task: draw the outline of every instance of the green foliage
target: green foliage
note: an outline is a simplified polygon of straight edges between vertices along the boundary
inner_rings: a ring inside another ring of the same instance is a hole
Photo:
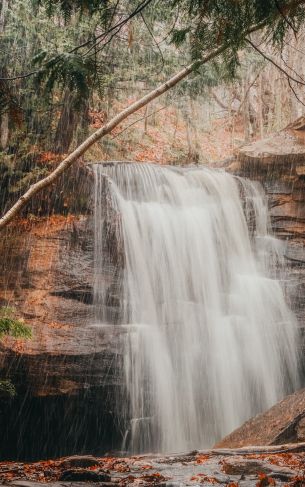
[[[6,306],[0,308],[0,340],[5,336],[10,336],[14,338],[30,339],[32,336],[31,328],[29,326],[25,325],[23,321],[19,319],[16,319],[16,312],[14,308]],[[14,397],[16,394],[16,390],[12,382],[8,379],[0,379],[0,397]]]
[[[201,0],[173,0],[173,4],[180,8],[180,16],[179,29],[173,30],[172,41],[179,46],[188,39],[192,56],[195,59],[208,52],[220,46],[227,46],[227,53],[225,59],[227,66],[227,71],[234,77],[239,66],[237,51],[246,47],[245,35],[248,30],[257,26],[263,26],[265,30],[265,35],[276,46],[281,47],[286,34],[293,28],[294,32],[298,32],[305,19],[304,7],[300,5],[290,9],[291,2],[284,0],[242,0],[235,1],[229,0],[217,0],[213,1]]]
[[[44,69],[37,73],[34,81],[39,85],[44,85],[44,88],[47,94],[53,92],[56,87],[67,88],[71,91],[76,91],[78,103],[85,98],[89,98],[90,77],[94,75],[94,63],[92,59],[88,58],[84,58],[80,55],[76,53],[63,53],[63,54],[46,62]],[[41,57],[40,55],[38,62],[40,62]],[[77,104],[75,104],[76,109]]]
[[[178,47],[179,47],[184,43],[185,43],[187,39],[187,35],[188,35],[190,31],[190,27],[185,27],[187,28],[179,29],[174,29],[172,35],[172,42]]]
[[[15,387],[12,382],[8,379],[3,379],[5,380],[0,380],[0,397],[12,397],[16,396],[16,391]]]
[[[30,339],[32,336],[31,328],[29,326],[25,325],[23,321],[15,318],[16,314],[14,308],[8,307],[0,307],[0,339],[6,336],[12,336],[13,338],[17,338]]]
[[[58,13],[59,9],[63,15],[65,20],[68,21],[71,19],[72,15],[79,11],[82,14],[87,14],[92,15],[97,12],[102,12],[106,13],[105,11],[108,5],[108,0],[43,0],[32,0],[34,8],[39,8],[39,6],[45,6],[47,13],[49,17]]]

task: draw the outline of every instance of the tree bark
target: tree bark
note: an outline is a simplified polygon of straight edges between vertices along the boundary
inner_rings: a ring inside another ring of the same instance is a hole
[[[0,33],[2,33],[4,32],[5,24],[5,18],[8,7],[8,0],[2,0],[2,5],[0,9]]]
[[[9,137],[9,115],[7,111],[0,115],[0,146],[2,150],[5,150],[7,146]]]
[[[7,146],[9,135],[9,115],[7,111],[5,111],[1,114],[0,112],[0,148],[4,150]],[[8,7],[8,0],[2,0],[2,4],[0,7],[0,34],[4,34],[5,26],[6,15]],[[6,75],[6,68],[0,69],[1,76]],[[1,85],[0,88],[1,90]]]
[[[74,106],[74,97],[70,90],[66,89],[63,99],[63,106],[58,122],[55,135],[54,145],[53,152],[59,154],[63,154],[67,153],[70,147],[76,127],[78,122],[79,116],[79,112],[77,112]]]

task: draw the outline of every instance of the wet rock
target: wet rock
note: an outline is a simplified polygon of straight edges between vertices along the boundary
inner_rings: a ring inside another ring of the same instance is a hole
[[[46,483],[30,481],[14,481],[9,483],[1,484],[5,487],[10,487],[14,486],[19,487],[45,487]],[[80,481],[74,482],[71,485],[71,481],[59,481],[57,482],[48,482],[47,486],[52,487],[72,487],[73,485],[77,485],[77,487],[88,487],[88,481]],[[96,485],[100,487],[114,487],[118,484],[116,484],[112,482],[105,482],[97,481]]]
[[[86,468],[96,466],[100,465],[99,464],[99,460],[95,457],[87,455],[88,456],[82,456],[74,455],[76,456],[67,457],[61,460],[60,465],[62,468],[67,469],[74,467],[75,468]]]
[[[223,469],[226,474],[231,475],[244,477],[254,475],[264,474],[271,477],[286,481],[296,476],[297,472],[291,469],[283,467],[278,467],[275,465],[266,464],[263,460],[254,460],[241,457],[237,456],[238,457],[232,457],[228,460],[224,460],[223,465]]]
[[[111,366],[119,352],[120,338],[120,330],[112,327],[94,327],[93,286],[93,235],[92,220],[91,216],[69,217],[57,217],[46,220],[40,220],[32,225],[26,231],[20,227],[9,228],[0,243],[1,254],[5,257],[0,264],[0,305],[12,305],[32,328],[33,336],[31,340],[16,344],[15,340],[6,339],[0,343],[0,374],[5,375],[9,372],[17,388],[19,384],[28,389],[31,396],[37,397],[75,394],[80,390],[107,383],[117,384],[120,379]]]
[[[305,403],[305,388],[293,394],[288,396],[267,411],[249,420],[218,443],[215,448],[238,448],[251,445],[278,445],[290,442],[298,442],[304,433]]]
[[[34,336],[31,341],[16,345],[13,341],[7,340],[0,348],[0,371],[2,375],[9,374],[17,386],[19,396],[9,408],[17,418],[23,415],[22,425],[17,422],[13,432],[14,417],[9,426],[0,423],[1,431],[7,431],[0,443],[0,455],[8,455],[8,440],[31,459],[40,454],[39,442],[46,444],[51,430],[55,432],[49,445],[59,437],[63,440],[66,433],[63,423],[71,423],[75,418],[75,427],[80,429],[79,438],[69,438],[66,443],[75,444],[80,452],[82,443],[93,451],[97,444],[90,444],[83,423],[85,410],[98,410],[95,416],[86,417],[94,431],[98,429],[102,437],[104,429],[99,417],[105,413],[108,419],[114,415],[116,391],[123,381],[118,372],[120,361],[120,349],[125,332],[116,326],[102,327],[91,326],[94,320],[94,310],[92,302],[93,250],[93,234],[92,217],[88,215],[39,221],[28,229],[10,227],[1,242],[0,249],[3,258],[0,264],[0,304],[13,305],[32,327]],[[291,132],[277,134],[274,140],[261,141],[241,149],[234,171],[262,182],[269,196],[272,226],[276,236],[288,242],[285,257],[288,264],[287,291],[302,328],[305,323],[305,186],[304,178],[305,147],[299,135]],[[289,399],[271,413],[255,418],[219,445],[229,446],[275,444],[287,441],[300,441],[304,436],[302,420],[298,415],[303,413],[302,398]],[[103,277],[108,286],[108,306],[105,314],[114,324],[119,316],[120,292],[118,284],[120,275],[115,273],[116,263],[122,258],[114,253],[107,264],[108,274]],[[25,443],[22,438],[31,438],[32,445],[37,444],[37,450],[31,452],[22,450]],[[36,423],[43,436],[33,436]],[[55,453],[66,454],[74,452],[64,449]],[[27,405],[23,406],[23,397],[27,397]],[[45,455],[50,454],[50,450],[43,450]]]
[[[303,355],[305,351],[305,288],[303,284],[305,275],[305,149],[304,117],[303,116],[285,129],[262,140],[258,140],[239,149],[236,161],[227,169],[235,174],[259,181],[263,186],[267,194],[270,211],[270,219],[274,236],[283,241],[286,248],[284,252],[286,271],[284,287],[289,301],[297,317],[301,331],[299,343],[300,350]],[[305,360],[302,368],[305,370]]]
[[[59,481],[63,481],[84,482],[111,482],[111,477],[107,474],[103,472],[97,472],[89,470],[81,469],[69,469],[62,472],[59,478]]]
[[[296,426],[296,436],[298,441],[303,442],[305,441],[305,413],[304,416],[299,420],[297,425]]]
[[[244,146],[239,150],[238,155],[239,169],[244,174],[250,176],[257,174],[263,175],[265,177],[278,177],[286,173],[296,174],[296,167],[298,169],[304,165],[305,157],[305,147],[303,133],[288,127],[287,129],[261,140],[259,140]]]
[[[16,458],[39,459],[43,457],[68,455],[72,453],[97,451],[101,454],[119,444],[117,428],[114,413],[118,389],[122,383],[121,350],[126,332],[122,328],[113,326],[95,326],[92,300],[93,272],[93,232],[91,215],[62,217],[58,215],[49,219],[39,219],[32,222],[22,220],[18,225],[8,227],[0,243],[0,251],[3,258],[0,263],[0,305],[12,305],[32,328],[33,338],[27,341],[18,341],[7,338],[0,343],[0,376],[10,378],[16,387],[18,395],[9,402],[5,400],[0,401],[0,458]],[[107,275],[107,283],[113,288],[112,275]],[[91,428],[92,434],[88,435],[88,428]]]
[[[305,480],[302,474],[304,467],[304,453],[294,453],[292,445],[285,445],[284,450],[290,453],[276,453],[273,447],[259,449],[254,447],[248,449],[222,450],[218,452],[214,450],[206,450],[195,455],[185,455],[185,460],[181,463],[176,455],[165,456],[155,455],[146,455],[120,458],[116,457],[104,457],[98,458],[100,469],[94,472],[90,469],[76,468],[70,469],[59,475],[59,469],[64,459],[47,462],[51,472],[48,478],[48,485],[52,487],[75,485],[82,487],[91,482],[102,487],[122,487],[140,485],[146,486],[157,485],[161,487],[170,487],[204,485],[208,486],[219,485],[254,487],[266,485],[275,485],[279,486],[296,485],[291,483],[298,477],[301,483]],[[41,483],[41,474],[44,469],[45,462],[38,462],[31,464],[9,462],[4,465],[0,463],[0,477],[6,485],[21,487],[32,487],[46,485]],[[110,480],[98,480],[102,474]],[[19,476],[14,480],[14,475]]]

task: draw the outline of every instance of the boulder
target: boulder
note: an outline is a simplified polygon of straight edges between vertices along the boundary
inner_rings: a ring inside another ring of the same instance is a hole
[[[252,445],[260,446],[261,445],[278,445],[303,441],[305,430],[305,388],[288,396],[267,411],[249,420],[218,443],[215,448],[239,448]]]
[[[237,158],[239,165],[239,169],[242,173],[251,177],[257,175],[269,178],[278,178],[284,175],[295,176],[300,175],[305,163],[305,144],[304,117],[302,117],[281,131],[264,138],[245,145],[238,150]]]
[[[69,469],[71,470],[66,470],[62,472],[59,478],[59,481],[84,482],[110,482],[112,477],[103,472],[99,472],[83,469]]]
[[[223,470],[226,474],[231,475],[236,475],[242,478],[252,475],[262,475],[267,476],[273,479],[279,480],[286,481],[292,480],[295,476],[295,471],[289,468],[282,466],[271,465],[266,462],[263,458],[253,459],[240,455],[236,455],[223,460]]]
[[[82,455],[84,456],[77,455],[76,455],[64,458],[60,461],[60,467],[65,468],[63,469],[76,468],[85,468],[97,466],[99,465],[99,461],[98,458],[88,455]]]

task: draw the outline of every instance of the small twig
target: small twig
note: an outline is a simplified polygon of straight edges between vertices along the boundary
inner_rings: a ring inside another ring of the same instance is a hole
[[[163,38],[159,41],[158,45],[160,45],[168,38],[175,28],[176,25],[179,17],[179,9],[177,9],[177,10],[173,25]]]
[[[112,33],[111,39],[121,30],[123,26],[127,24],[131,19],[137,15],[142,12],[142,10],[146,8],[152,0],[146,0],[142,2],[141,2],[133,12],[124,19],[119,22],[112,27],[106,32],[101,34],[95,38],[95,42],[88,50],[85,54],[86,55],[106,38],[107,35],[114,31],[115,31],[113,35]],[[71,51],[69,52],[73,52],[78,49],[82,47],[84,47],[92,42],[90,39],[89,41],[87,41],[81,45],[77,46]],[[107,41],[105,45],[109,43]]]
[[[168,107],[168,105],[163,107],[162,107],[159,109],[154,111],[149,114],[142,117],[138,119],[137,120],[126,127],[121,131],[119,133],[112,137],[112,140],[116,138],[128,129],[137,123],[152,116],[153,115]]]
[[[15,80],[27,78],[31,76],[40,72],[40,70],[37,70],[30,72],[26,74],[14,76],[15,77],[6,77],[4,78],[2,77],[1,76],[0,81],[13,81]]]
[[[264,53],[254,44],[247,38],[245,38],[245,41],[249,43],[256,51],[260,53],[261,56],[269,62],[270,62],[288,78],[292,81],[293,81],[304,86],[305,86],[305,82],[300,81],[293,77],[288,73],[271,58]]]
[[[157,75],[161,73],[163,69],[164,65],[164,59],[162,51],[159,45],[156,40],[152,31],[145,18],[144,17],[143,13],[141,11],[140,15],[147,29],[155,44],[156,45],[161,57],[161,66],[158,72],[156,73]]]
[[[275,0],[275,3],[277,8],[279,12],[286,22],[293,31],[296,39],[297,31],[291,22],[282,10],[281,6],[279,5],[278,0]]]
[[[241,109],[246,101],[248,95],[251,89],[254,85],[264,69],[264,66],[259,72],[257,75],[248,87],[244,95],[243,100],[242,100],[238,109],[235,114],[235,116],[239,114],[241,110]]]
[[[291,83],[291,82],[290,78],[287,78],[288,83],[290,88],[294,95],[297,100],[305,107],[305,103],[302,101],[293,87]]]
[[[305,79],[293,68],[287,64],[283,57],[283,55],[281,52],[281,59],[282,61],[286,67],[287,68],[295,74],[303,81],[305,82]]]

